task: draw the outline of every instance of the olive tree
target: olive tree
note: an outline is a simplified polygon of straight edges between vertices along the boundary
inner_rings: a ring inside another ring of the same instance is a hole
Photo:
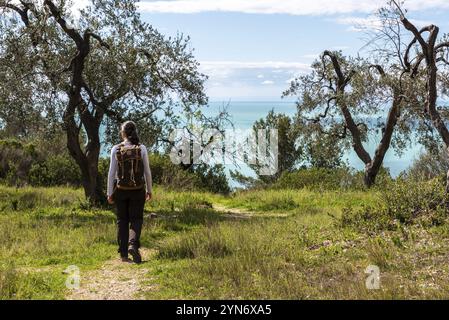
[[[68,151],[80,168],[86,197],[93,203],[103,200],[103,191],[98,171],[98,163],[102,142],[117,136],[117,124],[127,119],[131,119],[137,122],[146,141],[153,145],[167,141],[165,135],[170,127],[182,125],[182,114],[188,114],[190,118],[202,117],[201,109],[207,102],[203,86],[206,77],[198,71],[198,65],[193,56],[189,40],[181,35],[166,38],[149,24],[142,21],[138,12],[135,0],[90,0],[88,6],[80,12],[79,18],[74,18],[71,3],[64,0],[20,1],[0,0],[0,41],[1,121],[5,122],[20,109],[29,115],[37,114],[45,120],[44,124],[49,126],[55,123],[61,126],[66,135]]]
[[[440,37],[440,28],[432,24],[419,28],[411,21],[406,16],[406,11],[403,7],[403,3],[398,1],[392,0],[389,7],[383,8],[380,12],[385,16],[389,16],[394,20],[398,21],[408,33],[408,37],[400,42],[394,38],[389,38],[390,42],[393,42],[397,48],[403,41],[405,44],[400,52],[402,61],[402,72],[418,83],[422,83],[422,89],[424,92],[424,100],[422,104],[422,113],[424,120],[424,124],[431,124],[436,131],[446,147],[449,154],[449,130],[446,123],[448,116],[447,106],[443,105],[440,101],[447,99],[449,55],[449,42],[446,36]],[[449,170],[447,174],[446,192],[449,192]]]
[[[300,77],[293,81],[290,87],[283,95],[288,96],[298,96],[297,111],[297,117],[305,122],[310,131],[318,135],[325,135],[331,137],[335,143],[346,149],[352,148],[358,157],[365,165],[364,183],[368,187],[372,186],[382,166],[386,154],[392,145],[399,153],[405,148],[410,132],[410,118],[406,114],[408,109],[403,107],[408,103],[407,93],[410,89],[407,84],[399,80],[400,74],[395,66],[383,66],[360,58],[354,59],[345,57],[339,52],[325,51],[317,61],[313,64],[311,73]],[[376,135],[381,136],[373,156],[369,153],[366,147],[366,142]]]

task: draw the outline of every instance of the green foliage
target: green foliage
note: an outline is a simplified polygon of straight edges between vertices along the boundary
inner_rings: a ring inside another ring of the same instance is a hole
[[[345,148],[331,135],[316,134],[310,128],[304,127],[302,130],[302,142],[304,145],[306,161],[310,167],[335,169],[340,167],[343,165],[342,160]]]
[[[215,193],[228,194],[231,190],[229,185],[228,180],[224,171],[224,166],[220,164],[209,166],[203,163],[199,165],[194,168],[194,173],[199,179],[199,185],[200,189]]]
[[[110,158],[108,157],[106,158],[101,158],[99,159],[98,168],[98,172],[100,179],[100,181],[102,188],[106,189],[107,185],[108,174],[109,170],[110,162]]]
[[[276,129],[278,132],[278,153],[277,157],[278,161],[278,172],[272,176],[259,175],[260,165],[249,165],[258,175],[259,179],[265,182],[271,182],[276,180],[283,172],[293,170],[296,165],[301,161],[302,148],[297,145],[297,141],[299,136],[299,132],[295,126],[291,118],[284,114],[276,114],[272,109],[266,117],[254,122],[253,129],[256,133],[258,129],[270,130],[268,129]]]
[[[358,176],[349,169],[345,168],[334,169],[318,168],[312,168],[308,169],[300,169],[296,171],[284,173],[277,182],[271,188],[278,189],[300,189],[304,188],[333,190],[338,189],[361,189],[363,183],[359,176]]]
[[[0,179],[11,185],[19,185],[26,182],[28,173],[33,163],[39,159],[39,155],[36,150],[36,146],[32,143],[24,143],[16,139],[5,139],[0,141]]]
[[[447,216],[447,197],[444,186],[439,180],[435,179],[428,181],[417,182],[408,180],[399,179],[390,184],[382,191],[380,200],[376,206],[369,205],[362,208],[345,208],[340,223],[343,226],[351,226],[361,230],[365,230],[371,232],[377,232],[383,230],[395,230],[405,225],[417,224],[427,226],[433,226],[445,223]]]
[[[65,148],[51,143],[43,142],[36,140],[31,142],[27,142],[15,139],[0,140],[0,179],[11,185],[24,185],[29,184],[35,186],[45,186],[70,185],[79,186],[81,181],[80,171],[74,160],[68,155]]]
[[[424,181],[436,178],[440,178],[443,182],[446,178],[449,165],[449,161],[447,152],[444,148],[440,148],[435,151],[428,151],[422,154],[417,158],[406,172],[405,171],[405,176],[409,179],[417,181]]]
[[[146,298],[152,299],[390,299],[447,298],[449,293],[447,260],[449,225],[444,224],[439,226],[420,224],[405,225],[398,231],[384,231],[380,234],[368,237],[365,231],[337,227],[334,222],[343,207],[357,207],[369,203],[376,208],[381,200],[376,190],[361,191],[262,190],[238,192],[229,197],[207,193],[171,191],[155,187],[154,201],[146,204],[144,228],[141,241],[147,258],[142,267],[123,265],[125,271],[133,272],[139,268],[145,269],[140,285]],[[64,284],[66,276],[63,272],[69,265],[78,265],[82,276],[90,272],[94,275],[104,272],[105,262],[117,259],[116,232],[113,212],[81,207],[76,198],[82,198],[83,191],[66,188],[16,188],[0,186],[0,299],[64,299],[68,292]],[[363,271],[370,264],[378,265],[382,272],[381,290],[367,290],[365,286],[366,276]],[[295,209],[287,209],[288,205],[279,211],[288,215],[276,216],[277,208],[270,205],[286,203],[295,202]],[[232,214],[215,211],[211,204],[226,205]],[[420,185],[414,191],[425,189],[423,198],[436,190]],[[240,206],[252,211],[251,216],[233,209]],[[148,210],[157,213],[158,219],[148,218]],[[17,207],[14,211],[10,203],[17,199]],[[116,282],[128,281],[118,275]],[[406,193],[407,186],[403,186],[400,193]],[[242,220],[239,215],[248,215]]]
[[[361,190],[365,189],[363,182],[364,171],[355,171],[347,167],[331,168],[320,168],[312,167],[310,168],[304,168],[291,172],[286,172],[273,184],[269,187],[275,189],[297,189],[308,188],[314,190]],[[388,170],[382,168],[379,172],[377,179],[378,185],[382,187],[387,184],[392,180]]]
[[[63,154],[59,155],[55,155],[32,165],[28,174],[30,184],[34,186],[51,186],[66,185],[79,186],[81,183],[81,174],[79,168],[73,159],[68,154]]]
[[[154,183],[161,185],[169,189],[188,191],[199,190],[209,191],[215,193],[219,193],[226,194],[230,192],[229,184],[222,165],[209,166],[205,164],[196,165],[186,169],[181,166],[173,164],[167,155],[162,155],[158,153],[150,154],[149,159]]]

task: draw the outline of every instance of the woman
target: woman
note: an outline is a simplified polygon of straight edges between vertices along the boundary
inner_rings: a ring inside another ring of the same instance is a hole
[[[123,262],[131,262],[127,254],[131,255],[135,263],[140,263],[142,259],[139,251],[145,201],[151,200],[152,196],[152,180],[151,171],[149,166],[148,153],[146,147],[140,143],[135,123],[130,120],[122,124],[120,132],[123,142],[113,147],[111,151],[111,158],[108,179],[107,192],[109,204],[116,204],[118,230],[117,235],[120,255]]]

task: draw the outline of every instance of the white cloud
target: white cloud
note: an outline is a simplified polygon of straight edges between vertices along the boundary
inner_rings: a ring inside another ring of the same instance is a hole
[[[245,74],[256,73],[252,75],[261,80],[264,76],[263,74],[268,72],[279,73],[305,73],[310,71],[310,65],[305,63],[297,62],[273,61],[252,62],[238,61],[200,61],[200,71],[205,74],[215,78],[226,79],[236,74]]]
[[[217,11],[220,12],[237,12],[255,14],[281,14],[304,15],[320,15],[360,13],[371,13],[386,4],[387,0],[316,0],[312,1],[306,0],[247,0],[243,1],[239,0],[159,0],[155,1],[144,1],[139,4],[141,10],[146,12],[161,13],[196,13]],[[409,10],[442,9],[449,9],[449,1],[445,0],[408,0],[405,5]]]
[[[366,17],[351,17],[353,16],[336,18],[336,22],[343,25],[349,25],[348,31],[359,32],[369,30],[378,30],[382,28],[383,24],[381,20],[377,17],[373,15]],[[419,28],[432,24],[430,21],[419,20],[413,19],[409,19]],[[344,47],[339,49],[334,50],[343,50],[348,48]]]
[[[338,18],[337,17],[336,22],[343,25],[349,25],[348,31],[353,31],[358,32],[368,30],[376,29],[380,29],[382,26],[382,21],[378,18],[374,16],[370,16],[368,17],[346,17]]]
[[[265,68],[282,69],[286,68],[289,69],[308,69],[310,68],[308,64],[297,62],[273,61],[263,61],[259,62],[243,61],[201,61],[200,64],[203,69],[219,68],[232,69],[261,69]]]
[[[283,61],[200,61],[200,71],[209,76],[209,80],[207,86],[207,92],[209,96],[213,98],[222,97],[279,97],[283,91],[287,88],[286,80],[294,76],[310,72],[310,68],[309,64],[299,62]]]

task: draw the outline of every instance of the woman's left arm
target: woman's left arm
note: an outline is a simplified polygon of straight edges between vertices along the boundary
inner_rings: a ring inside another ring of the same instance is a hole
[[[114,183],[116,177],[117,167],[117,162],[115,156],[116,151],[116,147],[113,147],[111,151],[110,160],[110,165],[108,174],[107,191],[108,200],[111,204],[113,202],[111,197],[113,193]]]
[[[142,157],[144,169],[144,178],[145,178],[147,194],[149,194],[151,198],[152,190],[152,176],[150,167],[149,163],[148,152],[145,146],[142,145],[141,147],[142,151]]]

